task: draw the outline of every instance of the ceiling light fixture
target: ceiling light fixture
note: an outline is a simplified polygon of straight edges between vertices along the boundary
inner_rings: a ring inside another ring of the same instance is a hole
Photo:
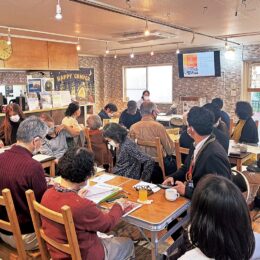
[[[177,42],[177,45],[176,54],[179,54],[180,52],[179,46]]]
[[[154,54],[153,47],[151,45],[151,50],[150,55],[153,56]]]
[[[56,13],[55,17],[57,20],[61,20],[62,18],[62,11],[60,3],[60,0],[57,0],[56,9]]]
[[[235,58],[235,49],[229,46],[228,47],[225,53],[225,58],[228,60],[234,60]]]
[[[114,55],[114,59],[117,59],[117,54],[115,50]]]
[[[195,40],[195,33],[193,31],[193,35],[191,40],[191,44],[193,44]]]
[[[8,28],[8,35],[7,44],[10,45],[12,44],[11,39],[10,28]]]
[[[146,19],[146,23],[144,33],[145,36],[149,36],[150,34],[150,32],[148,26],[148,22]]]
[[[134,58],[134,52],[132,47],[132,51],[130,55],[130,58]]]
[[[80,41],[78,37],[78,42],[76,47],[77,51],[80,51],[81,50]]]
[[[225,49],[228,50],[229,46],[228,47],[227,37],[225,40]]]
[[[106,49],[105,54],[109,54],[110,50],[109,52],[108,46],[108,42],[106,42]]]

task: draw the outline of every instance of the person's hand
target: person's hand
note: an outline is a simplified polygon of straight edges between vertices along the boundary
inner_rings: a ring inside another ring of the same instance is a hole
[[[58,134],[64,129],[65,129],[65,127],[62,123],[62,125],[55,126],[55,133]]]
[[[78,192],[78,195],[82,198],[86,198],[87,191],[88,193],[87,187],[85,187],[81,188]]]
[[[161,184],[165,185],[169,185],[168,186],[172,185],[173,187],[174,183],[174,178],[173,177],[169,177]]]
[[[3,148],[4,146],[4,144],[2,140],[0,140],[0,148]]]
[[[186,187],[184,183],[180,181],[176,181],[176,186],[173,187],[177,190],[180,195],[184,196],[185,194],[185,187]]]
[[[130,209],[128,208],[131,207],[132,203],[131,202],[126,200],[122,198],[119,199],[115,201],[115,202],[120,205],[124,213],[128,210],[126,209]]]

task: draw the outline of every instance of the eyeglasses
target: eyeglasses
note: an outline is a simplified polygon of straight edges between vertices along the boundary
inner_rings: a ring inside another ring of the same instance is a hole
[[[46,144],[46,140],[44,140],[41,136],[37,136],[33,138],[35,139],[33,140],[37,140],[35,141],[40,140],[41,141],[41,145],[42,145]]]

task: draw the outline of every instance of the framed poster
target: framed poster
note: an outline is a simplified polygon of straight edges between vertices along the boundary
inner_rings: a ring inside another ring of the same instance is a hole
[[[30,93],[37,93],[41,92],[41,79],[39,78],[36,79],[36,78],[32,79],[28,79],[27,81],[28,91]]]

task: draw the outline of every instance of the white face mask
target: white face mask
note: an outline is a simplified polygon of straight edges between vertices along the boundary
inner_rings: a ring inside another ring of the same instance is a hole
[[[16,115],[10,116],[10,120],[13,122],[18,122],[20,120],[20,116],[18,114]]]
[[[146,101],[150,100],[149,99],[149,96],[145,96],[142,98]]]
[[[110,141],[109,142],[109,143],[111,146],[116,148],[118,145],[112,140]]]

